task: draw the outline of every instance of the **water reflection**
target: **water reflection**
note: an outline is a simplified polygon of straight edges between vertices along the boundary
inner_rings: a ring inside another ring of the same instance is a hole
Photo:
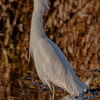
[[[0,88],[0,100],[49,100],[50,95],[50,91],[47,85],[45,85],[38,79],[32,80],[34,79],[30,76],[28,77],[22,77],[14,80],[7,83],[3,83],[2,81],[2,84]],[[55,87],[55,100],[92,100],[90,99],[96,100],[100,99],[100,88],[96,89],[91,89],[85,94],[77,97],[73,96],[71,96],[65,91],[63,89],[56,86]]]
[[[66,96],[65,96],[61,99],[59,100],[85,100],[83,95],[76,97],[68,95]]]

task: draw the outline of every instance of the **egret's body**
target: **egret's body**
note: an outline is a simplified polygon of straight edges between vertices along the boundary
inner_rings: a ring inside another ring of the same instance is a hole
[[[89,84],[89,81],[86,83],[81,83],[78,79],[73,70],[70,64],[65,56],[61,50],[48,38],[47,37],[44,32],[43,27],[43,14],[45,10],[47,7],[47,0],[34,0],[34,10],[32,18],[31,29],[30,46],[30,53],[31,55],[34,59],[36,69],[39,76],[42,82],[48,85],[51,91],[51,83],[52,83],[64,89],[69,92],[69,93],[73,95],[77,95],[81,94],[86,91],[87,87],[87,85],[85,84]]]

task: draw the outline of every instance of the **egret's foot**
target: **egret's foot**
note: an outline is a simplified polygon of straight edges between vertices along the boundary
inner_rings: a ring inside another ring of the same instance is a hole
[[[52,85],[52,89],[53,93],[52,96],[52,100],[54,100],[55,94],[55,90],[54,85]]]
[[[49,100],[54,100],[54,96],[53,92],[50,92],[50,96]]]
[[[52,83],[52,88],[50,88],[50,96],[49,100],[54,100],[55,92],[54,85]]]
[[[55,89],[53,83],[51,88],[50,86],[50,96],[49,100],[54,100],[55,94]]]
[[[52,92],[50,90],[50,96],[49,100],[52,100]]]

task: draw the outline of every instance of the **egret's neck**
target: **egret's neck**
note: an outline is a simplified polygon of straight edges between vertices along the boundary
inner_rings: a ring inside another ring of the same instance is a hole
[[[45,35],[43,27],[43,12],[36,9],[35,8],[32,16],[31,28],[31,32],[30,43],[34,44],[33,45],[37,42],[42,38],[46,36]]]

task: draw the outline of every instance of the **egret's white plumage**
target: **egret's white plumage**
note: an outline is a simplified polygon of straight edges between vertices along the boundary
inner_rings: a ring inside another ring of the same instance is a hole
[[[61,50],[45,35],[43,27],[43,14],[46,9],[48,6],[48,0],[34,0],[34,11],[32,17],[31,28],[30,45],[30,53],[33,58],[34,58],[35,64],[36,69],[39,76],[42,82],[48,85],[51,90],[51,84],[49,83],[52,83],[64,89],[69,92],[69,93],[73,95],[77,95],[81,94],[86,91],[88,86],[90,82],[90,78],[86,83],[84,82],[80,82],[76,75],[75,74],[69,62]]]

